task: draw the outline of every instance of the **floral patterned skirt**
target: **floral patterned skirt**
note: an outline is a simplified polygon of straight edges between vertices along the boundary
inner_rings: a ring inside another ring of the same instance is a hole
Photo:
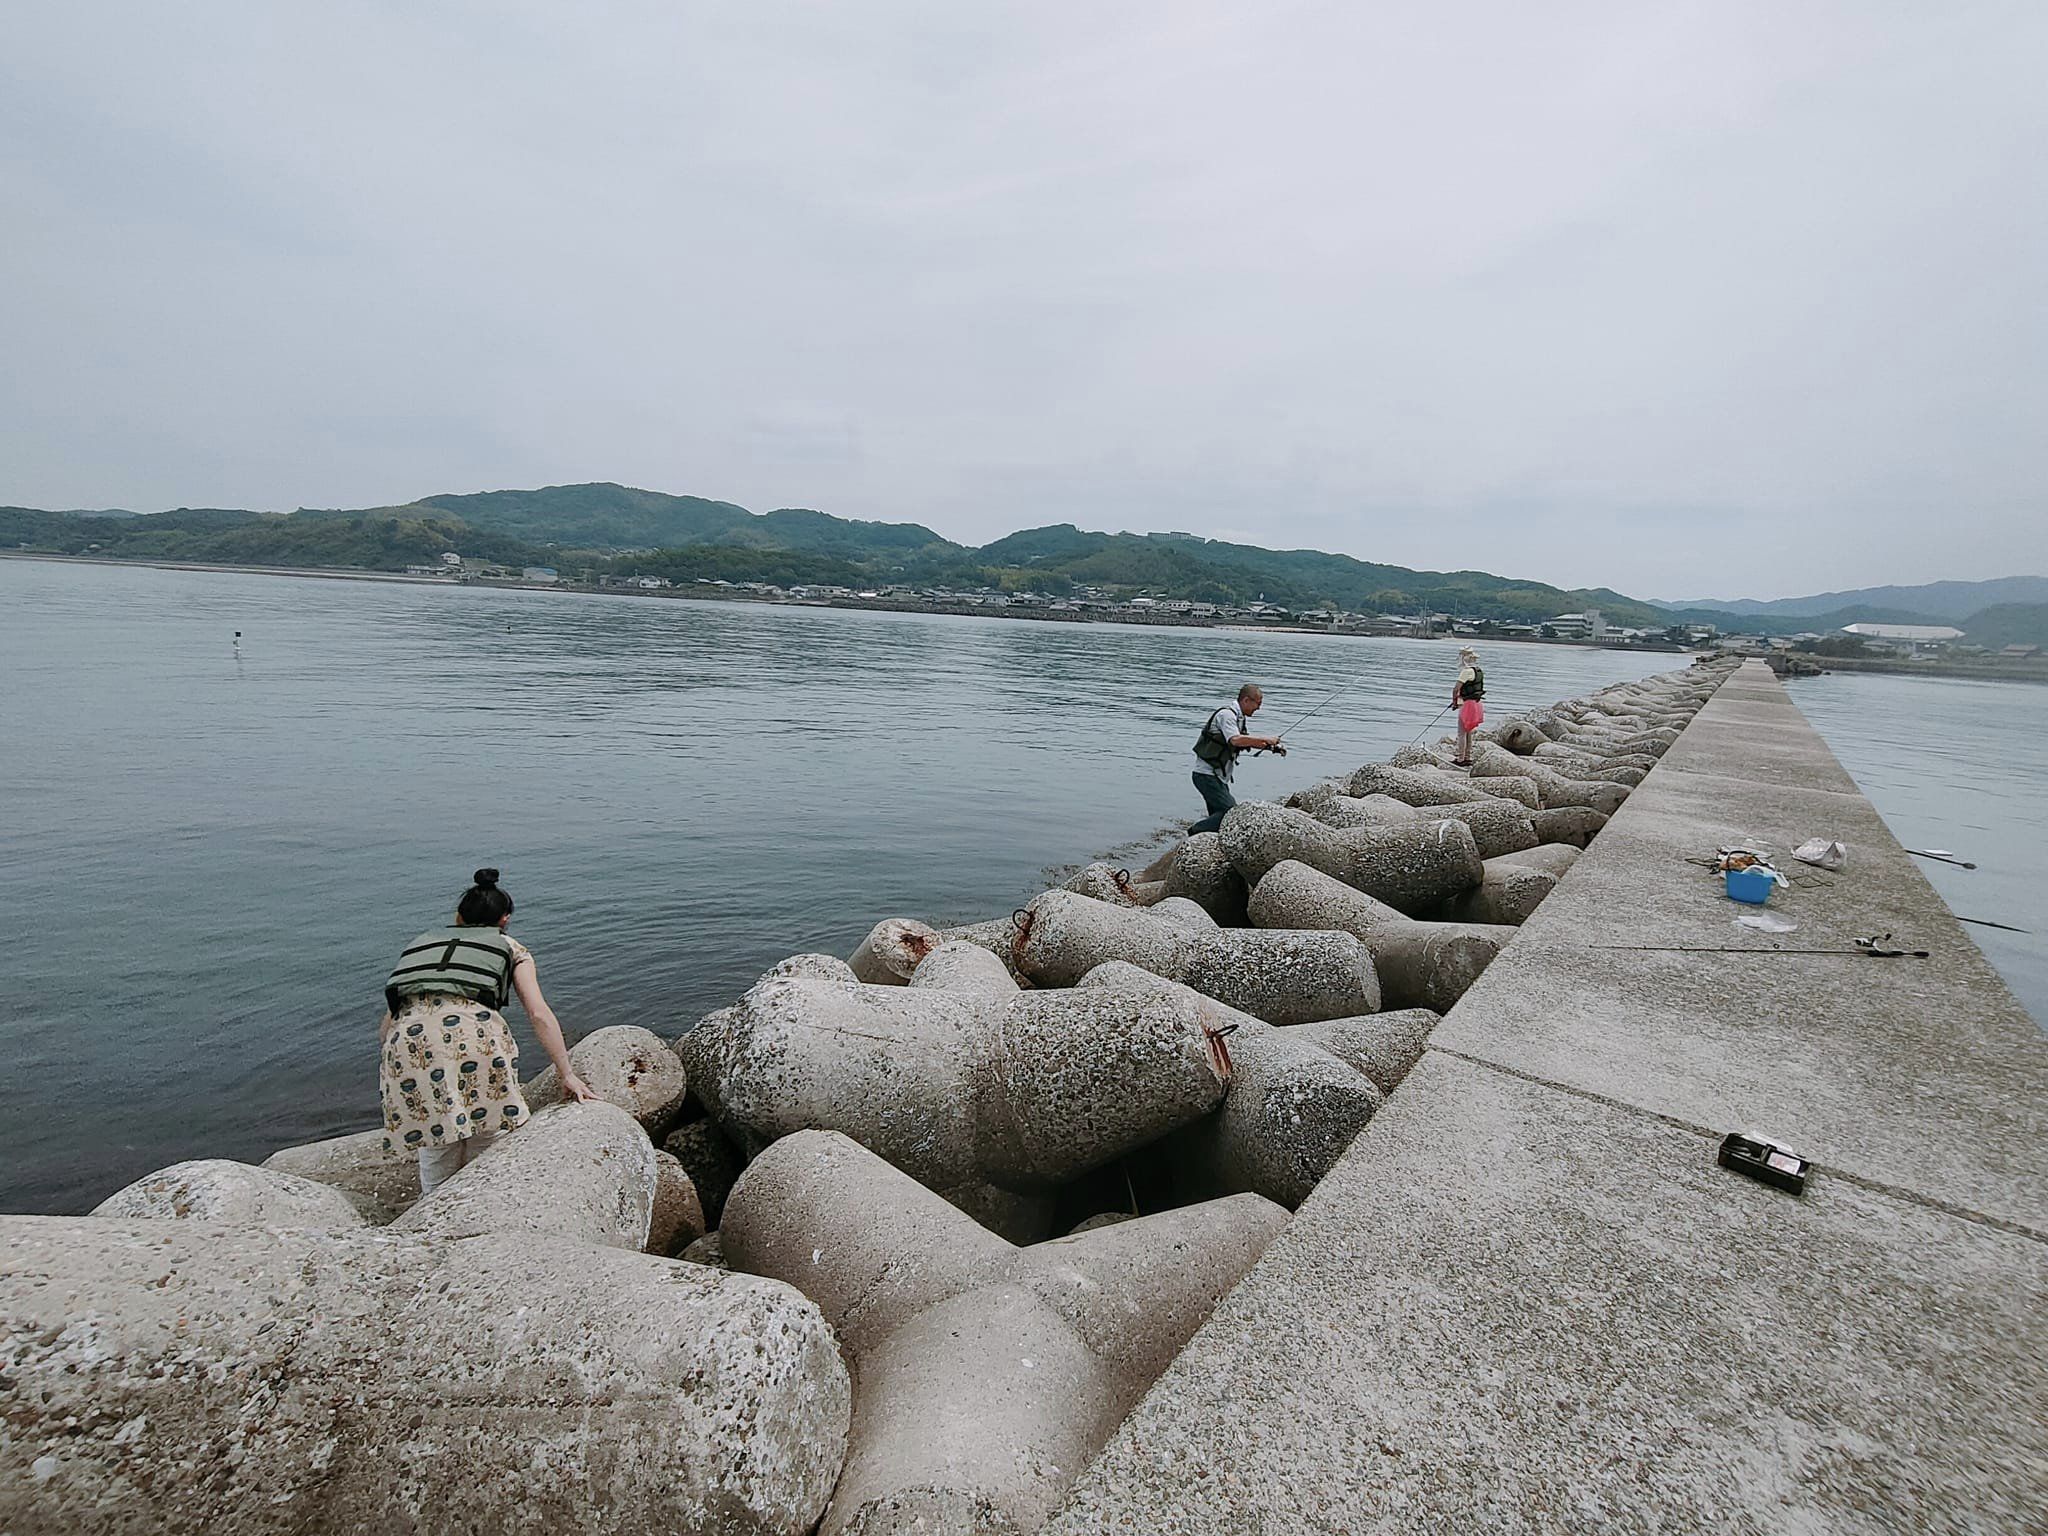
[[[484,1131],[500,1131],[522,1125],[529,1116],[519,1088],[517,1045],[504,1015],[469,998],[425,995],[408,1000],[381,1039],[380,1094],[387,1150],[409,1152],[449,1145]]]

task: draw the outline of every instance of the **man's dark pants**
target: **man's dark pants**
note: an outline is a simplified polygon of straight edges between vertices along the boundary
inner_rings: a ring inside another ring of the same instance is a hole
[[[1196,772],[1191,775],[1195,786],[1201,794],[1210,815],[1192,824],[1189,829],[1190,834],[1217,831],[1226,813],[1237,804],[1229,787],[1223,780],[1213,775]]]

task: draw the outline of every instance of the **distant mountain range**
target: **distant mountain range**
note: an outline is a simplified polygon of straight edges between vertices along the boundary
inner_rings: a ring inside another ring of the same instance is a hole
[[[1794,617],[1827,615],[1845,609],[1865,609],[1914,614],[1924,622],[1957,622],[1996,605],[2048,603],[2048,576],[2011,576],[1978,581],[1942,581],[1912,586],[1884,586],[1765,601],[1743,600],[1650,601],[1668,611],[1710,609],[1748,617]]]
[[[1268,601],[1288,608],[1407,614],[1425,610],[1506,621],[1537,622],[1563,612],[1597,608],[1613,623],[1634,628],[1694,623],[1781,633],[1832,628],[1861,619],[1926,624],[1986,608],[2048,601],[2048,580],[2033,578],[1874,589],[1765,603],[1653,604],[1605,588],[1567,589],[1475,571],[1422,571],[1312,550],[1278,550],[1176,534],[1096,533],[1061,524],[1021,531],[977,548],[958,544],[919,524],[860,521],[793,507],[758,514],[728,502],[601,483],[427,497],[404,505],[358,509],[302,509],[289,515],[224,509],[57,511],[0,506],[0,548],[228,564],[402,570],[454,551],[475,562],[557,566],[565,577],[608,575],[862,586],[888,582],[1065,594],[1083,586],[1222,604]]]

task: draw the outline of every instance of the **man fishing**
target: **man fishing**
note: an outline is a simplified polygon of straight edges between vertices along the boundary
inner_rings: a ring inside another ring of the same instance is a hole
[[[1261,688],[1247,682],[1240,687],[1234,702],[1221,706],[1208,717],[1194,747],[1196,765],[1192,778],[1210,814],[1190,826],[1190,834],[1217,830],[1227,812],[1237,804],[1229,787],[1238,753],[1247,750],[1270,750],[1283,757],[1287,751],[1278,738],[1248,735],[1248,722],[1264,702]]]

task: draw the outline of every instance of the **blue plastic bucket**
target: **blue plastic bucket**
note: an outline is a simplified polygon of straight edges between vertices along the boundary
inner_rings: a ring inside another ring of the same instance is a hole
[[[1765,871],[1751,868],[1726,871],[1724,876],[1726,893],[1730,898],[1743,903],[1760,905],[1766,903],[1776,882],[1775,876]]]

